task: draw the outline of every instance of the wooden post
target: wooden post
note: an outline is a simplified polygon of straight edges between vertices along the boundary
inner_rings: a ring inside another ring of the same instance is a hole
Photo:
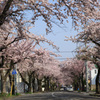
[[[13,84],[14,84],[12,80],[11,88],[10,95],[11,97],[12,95]]]

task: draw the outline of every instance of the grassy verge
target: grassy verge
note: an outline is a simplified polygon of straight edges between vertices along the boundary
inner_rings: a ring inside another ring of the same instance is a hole
[[[0,100],[6,100],[16,96],[17,96],[21,95],[19,93],[15,93],[17,94],[15,95],[10,96],[10,94],[4,93],[0,93]]]

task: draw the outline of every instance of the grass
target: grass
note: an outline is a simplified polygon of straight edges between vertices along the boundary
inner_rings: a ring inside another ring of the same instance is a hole
[[[32,94],[32,92],[27,92],[24,94]]]
[[[5,93],[0,93],[0,100],[5,100],[12,97],[17,96],[21,95],[19,94],[21,93],[16,93],[16,95],[14,95],[10,96],[10,92],[9,94]]]
[[[0,93],[0,97],[5,97],[9,94],[6,93]]]
[[[92,92],[96,92],[96,90],[94,89],[92,90],[90,91]]]

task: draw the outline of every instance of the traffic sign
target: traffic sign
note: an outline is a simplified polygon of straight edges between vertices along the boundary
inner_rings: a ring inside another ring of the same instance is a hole
[[[12,75],[17,74],[16,70],[15,69],[12,71]]]

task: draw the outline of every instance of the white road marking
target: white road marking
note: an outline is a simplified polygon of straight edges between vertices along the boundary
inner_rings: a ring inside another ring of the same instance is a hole
[[[52,97],[57,97],[53,94],[55,93],[52,93]]]

